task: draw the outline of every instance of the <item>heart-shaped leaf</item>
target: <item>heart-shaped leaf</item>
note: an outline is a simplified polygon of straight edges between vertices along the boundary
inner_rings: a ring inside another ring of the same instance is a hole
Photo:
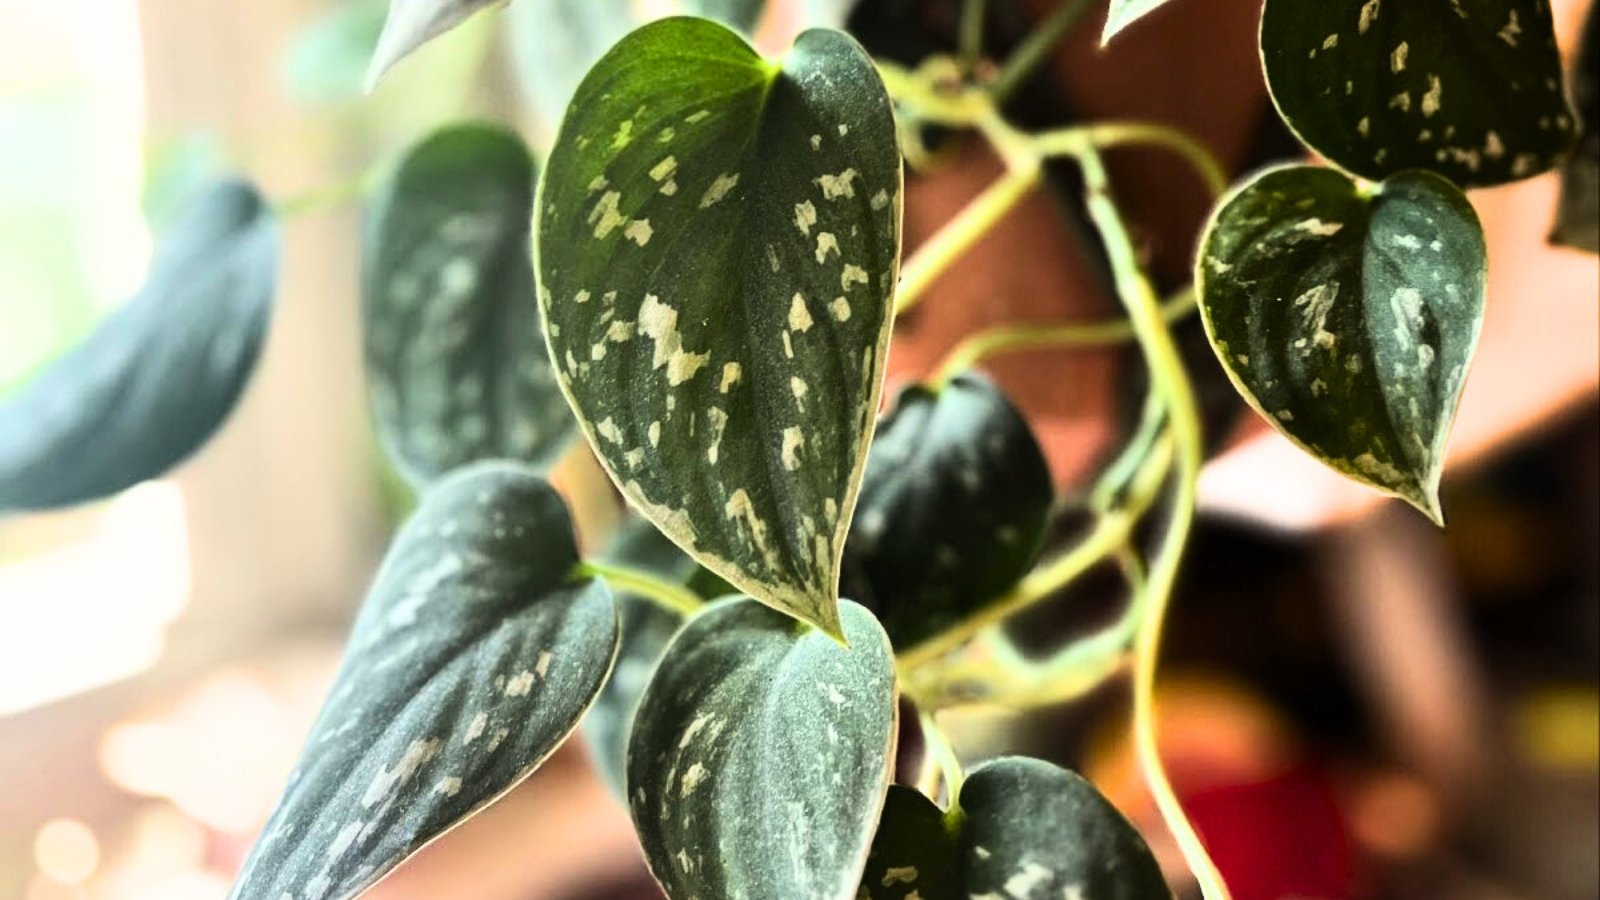
[[[553,464],[574,432],[571,414],[559,392],[542,340],[529,252],[534,165],[518,136],[498,126],[468,125],[445,128],[410,150],[372,209],[364,241],[363,313],[367,367],[377,428],[391,458],[414,485],[422,485],[462,465],[488,458],[514,459],[542,467]]]
[[[960,788],[962,896],[1006,898],[1010,900],[1090,900],[1171,900],[1172,894],[1152,853],[1136,830],[1088,781],[1073,773],[1037,759],[1003,758],[975,768]]]
[[[84,342],[41,371],[16,394],[0,403],[0,511],[61,507],[108,495],[162,474],[197,450],[221,425],[236,404],[257,361],[268,328],[276,285],[278,242],[276,223],[260,195],[248,184],[230,181],[212,184],[182,214],[163,237],[141,291],[110,316]]]
[[[1600,6],[1591,6],[1585,22],[1581,46],[1572,76],[1572,95],[1582,121],[1582,129],[1577,151],[1563,166],[1560,204],[1551,239],[1554,243],[1600,254]]]
[[[1548,0],[1266,0],[1259,39],[1270,91],[1284,119],[1311,148],[1348,171],[1374,180],[1416,168],[1439,172],[1462,186],[1487,186],[1525,178],[1548,169],[1570,148],[1578,128],[1565,94]]]
[[[342,667],[278,807],[264,829],[233,890],[233,898],[318,900],[351,897],[373,884],[408,856],[498,798],[528,776],[566,737],[604,684],[618,645],[617,615],[605,583],[572,578],[578,557],[568,513],[559,496],[541,479],[509,464],[487,463],[467,468],[432,487],[391,548],[357,620]]]
[[[1478,219],[1463,194],[1443,178],[1423,172],[1402,173],[1368,191],[1335,170],[1302,166],[1272,170],[1250,181],[1223,203],[1204,238],[1196,274],[1203,320],[1219,359],[1245,398],[1281,432],[1338,471],[1405,499],[1441,523],[1437,492],[1449,432],[1482,323],[1487,251]]]
[[[649,600],[621,590],[616,595],[622,630],[621,646],[610,678],[583,722],[583,732],[600,776],[621,797],[625,798],[626,759],[629,730],[640,699],[664,651],[684,620],[681,616]],[[605,561],[635,567],[678,583],[686,582],[699,568],[648,521],[636,518],[624,526],[605,553]]]
[[[746,598],[732,598],[711,605],[687,624],[667,650],[638,710],[628,752],[628,791],[633,818],[652,871],[672,898],[854,900],[893,765],[896,730],[895,669],[888,640],[869,612],[852,603],[841,604],[841,619],[849,647]]]
[[[733,32],[706,20],[679,18],[649,24],[624,39],[593,69],[578,91],[549,160],[537,208],[536,255],[549,342],[563,387],[598,455],[631,502],[702,564],[758,599],[837,635],[838,560],[866,457],[892,316],[889,300],[897,274],[901,169],[889,103],[870,60],[849,37],[833,31],[806,31],[782,63],[764,61]]]
[[[390,0],[388,16],[367,71],[366,88],[369,92],[395,64],[434,38],[454,28],[478,12],[508,2],[508,0]]]
[[[1102,34],[1101,42],[1104,46],[1130,25],[1167,3],[1170,0],[1111,0]]]
[[[989,379],[969,372],[954,379],[937,391],[918,385],[902,391],[893,410],[878,425],[846,551],[844,567],[847,592],[878,615],[895,646],[902,649],[939,632],[1011,587],[1031,567],[1041,544],[1054,494],[1047,463],[1027,423]]]
[[[858,893],[858,900],[964,900],[960,877],[960,855],[954,831],[942,810],[922,793],[902,785],[890,785]]]

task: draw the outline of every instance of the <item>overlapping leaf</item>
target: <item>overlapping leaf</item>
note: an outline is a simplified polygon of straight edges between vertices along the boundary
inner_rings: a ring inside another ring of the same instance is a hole
[[[837,634],[836,588],[839,554],[853,509],[881,379],[898,261],[900,170],[889,103],[870,61],[854,42],[838,32],[808,31],[780,64],[763,60],[732,32],[715,23],[688,18],[663,20],[635,31],[596,65],[579,90],[549,160],[537,211],[537,263],[549,342],[562,384],[596,452],[632,503],[705,566],[762,601]]]
[[[901,785],[891,785],[888,790],[883,811],[869,855],[857,900],[965,900],[960,877],[960,855],[955,834],[947,823],[944,811],[917,790]]]
[[[418,849],[502,795],[531,773],[570,732],[606,680],[618,643],[617,617],[610,592],[603,582],[571,578],[578,558],[568,514],[561,500],[543,480],[507,464],[479,464],[435,485],[397,538],[357,619],[343,665],[277,809],[246,863],[231,896],[244,900],[348,898],[367,888]]]
[[[260,195],[248,184],[231,181],[211,184],[162,237],[144,286],[81,344],[43,370],[14,395],[0,403],[0,511],[65,506],[104,496],[160,475],[195,451],[220,427],[237,402],[256,363],[269,324],[275,289],[279,245],[275,221]]]
[[[813,900],[854,900],[893,765],[896,722],[895,668],[887,638],[868,612],[852,603],[842,603],[842,625],[850,647],[746,598],[731,598],[712,605],[688,623],[670,645],[641,703],[628,749],[628,792],[633,818],[652,871],[674,900],[702,897],[743,900],[791,897]]]
[[[844,560],[846,592],[876,613],[896,646],[904,648],[940,631],[1010,588],[1030,567],[1038,553],[1054,494],[1046,461],[1027,423],[991,381],[978,374],[963,374],[936,392],[920,385],[906,389],[878,426]]]
[[[363,254],[363,323],[367,367],[377,429],[392,459],[414,484],[422,485],[466,463],[489,458],[515,459],[542,467],[553,463],[575,432],[571,414],[558,389],[542,338],[529,253],[534,165],[517,135],[494,125],[446,127],[409,151],[374,206],[367,225]]]
[[[366,87],[370,91],[395,64],[434,38],[454,28],[480,11],[505,4],[508,0],[390,0],[389,12],[367,72]]]
[[[1572,144],[1578,128],[1564,90],[1548,0],[1267,0],[1262,15],[1261,49],[1269,87],[1283,118],[1311,148],[1351,172],[1375,180],[1418,167],[1441,173],[1462,186],[1486,186],[1521,179],[1549,169]]]
[[[1458,190],[1439,176],[1418,172],[1397,175],[1368,192],[1340,173],[1325,168],[1291,167],[1267,172],[1244,186],[1222,205],[1205,238],[1196,270],[1202,316],[1217,355],[1242,394],[1280,431],[1337,470],[1410,502],[1440,522],[1437,492],[1446,442],[1482,322],[1486,267],[1484,238],[1474,211]]]

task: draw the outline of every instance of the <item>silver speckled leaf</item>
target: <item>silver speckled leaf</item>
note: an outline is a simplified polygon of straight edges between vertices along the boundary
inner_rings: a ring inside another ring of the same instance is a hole
[[[842,623],[850,648],[747,598],[730,598],[710,605],[687,625],[669,647],[643,699],[633,727],[628,756],[628,790],[631,811],[650,867],[673,900],[716,897],[720,900],[854,900],[893,766],[897,724],[895,668],[887,637],[868,612],[853,603],[842,603]]]
[[[957,830],[941,808],[916,789],[897,784],[890,786],[863,875],[857,900],[967,900],[960,881],[960,855],[957,845]]]
[[[1525,178],[1551,168],[1572,145],[1578,126],[1566,96],[1548,0],[1266,0],[1259,36],[1268,86],[1283,118],[1312,149],[1346,170],[1375,180],[1411,169],[1433,170],[1464,186],[1487,186]]]
[[[606,680],[618,645],[617,613],[604,582],[572,579],[578,556],[566,507],[546,482],[518,467],[491,462],[470,467],[434,485],[397,537],[358,617],[337,679],[278,805],[244,866],[231,896],[240,900],[323,900],[352,897],[380,879],[407,857],[504,794],[535,770],[573,729]]]
[[[763,59],[732,31],[704,19],[674,18],[647,25],[628,36],[594,67],[578,91],[549,159],[537,207],[536,263],[549,343],[562,384],[596,453],[633,505],[703,565],[761,601],[837,635],[838,561],[861,479],[889,336],[899,251],[901,168],[889,102],[870,60],[854,41],[837,31],[806,31],[781,63]]]
[[[1197,263],[1200,309],[1215,352],[1240,392],[1278,430],[1336,470],[1407,501],[1442,523],[1437,494],[1445,447],[1482,324],[1487,250],[1477,216],[1462,193],[1442,177],[1420,171],[1398,175],[1368,190],[1331,168],[1293,166],[1261,173],[1225,200],[1208,228]]]
[[[486,459],[512,459],[545,469],[554,463],[576,432],[571,414],[558,389],[542,337],[528,245],[535,174],[534,164],[517,134],[493,125],[455,125],[442,129],[410,150],[375,202],[366,223],[363,248],[363,324],[366,364],[374,414],[380,437],[391,458],[412,483],[421,486],[465,464]]]

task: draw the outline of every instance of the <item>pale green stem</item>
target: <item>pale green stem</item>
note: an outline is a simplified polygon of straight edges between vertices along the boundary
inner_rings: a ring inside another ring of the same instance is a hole
[[[1091,489],[1089,494],[1090,508],[1100,513],[1116,507],[1131,482],[1163,433],[1166,417],[1166,409],[1159,395],[1153,391],[1147,394],[1141,412],[1140,422],[1133,436],[1114,461],[1104,470]]]
[[[941,774],[948,801],[952,807],[956,804],[965,775],[953,746],[937,723],[935,711],[919,710],[919,721],[924,743],[923,777],[919,781],[919,789],[931,799],[937,802]]]
[[[274,212],[281,218],[289,218],[321,211],[364,199],[382,181],[387,172],[387,165],[376,165],[352,178],[273,203]]]
[[[704,600],[694,591],[647,572],[613,564],[586,560],[579,563],[574,572],[574,577],[599,577],[605,579],[615,592],[635,594],[669,611],[685,616],[692,616],[704,606]]]
[[[937,232],[912,255],[904,267],[895,302],[896,315],[912,309],[931,285],[989,232],[1040,180],[1040,171],[1036,168],[1028,171],[1010,172],[990,186]]]
[[[969,73],[982,58],[985,18],[987,10],[987,0],[964,0],[959,35],[959,56],[962,68]]]
[[[1097,149],[1104,150],[1133,145],[1160,147],[1184,158],[1198,174],[1213,198],[1219,197],[1228,189],[1229,179],[1219,160],[1202,142],[1184,130],[1156,123],[1144,122],[1117,122],[1113,121],[1066,128],[1040,134],[1032,138],[1035,151],[1046,157],[1080,155],[1080,148],[1086,143]]]
[[[1001,104],[1026,82],[1049,56],[1059,42],[1092,6],[1090,0],[1064,0],[1061,6],[1043,23],[1034,29],[1006,61],[990,90],[996,104]]]

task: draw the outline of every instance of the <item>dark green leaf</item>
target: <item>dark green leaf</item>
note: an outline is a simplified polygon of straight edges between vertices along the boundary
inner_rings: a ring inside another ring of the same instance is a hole
[[[607,678],[618,643],[617,617],[609,589],[600,581],[571,579],[578,557],[567,509],[547,483],[522,469],[494,463],[473,465],[430,489],[392,546],[354,626],[341,670],[276,811],[265,827],[234,888],[233,898],[321,900],[350,897],[374,883],[411,854],[495,800],[530,774],[572,730]]]
[[[622,41],[584,79],[551,155],[538,206],[537,263],[550,345],[562,383],[597,454],[633,504],[705,566],[758,599],[837,634],[838,557],[854,505],[881,380],[898,262],[900,165],[889,103],[871,62],[853,41],[838,32],[807,31],[781,64],[764,61],[726,27],[681,17],[646,25]]]
[[[554,463],[574,432],[571,414],[559,392],[541,335],[529,253],[534,166],[518,136],[497,126],[468,125],[446,128],[411,149],[373,208],[364,239],[363,312],[367,366],[377,427],[391,458],[414,484],[422,485],[466,463],[489,458],[516,459],[542,468]]]
[[[651,869],[673,899],[766,900],[779,897],[854,900],[892,769],[896,731],[895,669],[887,638],[868,612],[852,603],[841,604],[842,622],[849,647],[744,597],[714,603],[689,622],[669,647],[640,705],[628,751],[629,805]]]
[[[962,896],[1003,898],[1016,900],[1171,900],[1172,895],[1150,850],[1132,825],[1086,779],[1038,759],[1006,758],[984,764],[972,771],[960,789]]]
[[[1030,567],[1037,554],[1054,497],[1049,468],[1029,426],[992,382],[978,374],[963,374],[936,393],[923,386],[910,387],[901,394],[893,411],[879,423],[845,554],[846,592],[877,614],[896,647],[905,648],[939,632],[1010,588]]]
[[[944,811],[917,790],[901,785],[890,785],[863,876],[857,900],[964,900],[960,877],[960,854],[952,829],[947,825]]]
[[[1418,172],[1397,175],[1369,192],[1335,170],[1290,166],[1265,173],[1238,190],[1221,206],[1204,240],[1196,273],[1203,319],[1219,359],[1247,400],[1284,434],[1335,469],[1407,501],[1441,522],[1437,491],[1448,435],[1482,323],[1486,267],[1484,238],[1474,211],[1460,191],[1439,176]]]
[[[195,451],[219,428],[237,402],[256,363],[268,327],[276,285],[278,242],[276,223],[261,197],[247,183],[215,182],[176,220],[158,247],[146,281],[139,293],[115,312],[82,343],[41,372],[13,396],[0,403],[0,510],[59,508],[110,494],[162,474]]]
[[[1166,3],[1170,0],[1111,0],[1102,34],[1102,45],[1109,43],[1113,38],[1130,25]]]
[[[616,597],[621,620],[622,638],[618,657],[610,678],[583,722],[583,729],[592,757],[603,780],[624,799],[628,731],[641,697],[667,645],[682,623],[682,617],[643,597],[620,591]],[[646,520],[634,519],[624,526],[604,555],[605,561],[637,568],[679,583],[689,579],[699,567]]]
[[[1600,253],[1600,6],[1591,6],[1586,19],[1578,61],[1572,77],[1573,98],[1582,120],[1582,131],[1577,151],[1563,167],[1560,205],[1551,240],[1556,243],[1593,253]]]
[[[460,24],[481,10],[504,4],[508,0],[390,0],[389,12],[367,72],[366,87],[369,92],[390,68],[429,41]],[[530,0],[536,4],[544,0]]]
[[[1377,180],[1412,168],[1433,170],[1464,186],[1487,186],[1525,178],[1549,169],[1571,145],[1578,128],[1565,95],[1548,0],[1266,0],[1260,38],[1265,70],[1273,98],[1288,125],[1313,149],[1350,172]]]

